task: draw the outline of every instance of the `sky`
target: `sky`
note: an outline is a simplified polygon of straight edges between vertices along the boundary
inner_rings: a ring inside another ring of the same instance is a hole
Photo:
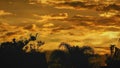
[[[46,43],[43,47],[43,49],[48,50],[56,49],[61,42],[66,42],[71,44],[72,45],[76,45],[80,46],[87,45],[94,47],[109,47],[111,43],[112,44],[116,44],[117,47],[120,47],[119,41],[120,35],[120,0],[74,0],[0,0],[0,42],[9,41],[10,41],[14,38],[18,39],[24,39],[28,38],[31,33],[34,35],[37,33],[39,33],[38,38],[38,40],[41,40],[46,42]],[[103,53],[103,51],[107,52],[106,50],[102,50]],[[100,50],[102,49],[97,49]]]

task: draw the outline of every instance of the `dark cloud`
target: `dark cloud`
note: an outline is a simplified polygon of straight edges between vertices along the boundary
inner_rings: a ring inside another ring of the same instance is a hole
[[[61,30],[65,30],[76,29],[74,27],[70,26],[58,26],[60,27],[53,28],[52,31],[55,32],[59,32]]]
[[[110,27],[111,28],[106,28],[106,30],[113,31],[120,31],[120,28]]]
[[[35,24],[32,24],[24,26],[24,29],[31,31],[37,31],[39,29]]]
[[[10,32],[6,33],[7,36],[11,36],[16,34],[16,32]]]
[[[101,11],[106,11],[115,10],[120,11],[120,5],[115,4],[111,4],[107,6],[102,5],[104,6],[98,6],[96,9],[96,10]]]
[[[76,8],[74,9],[87,7],[85,4],[85,3],[79,1],[75,1],[73,2],[67,2],[55,4],[57,6],[67,6],[65,7],[70,6]]]
[[[89,16],[75,15],[75,16],[64,19],[63,21],[66,21],[66,25],[68,25],[64,27],[68,27],[73,26],[77,28],[82,27],[84,27],[84,29],[93,30],[97,30],[112,31],[119,31],[120,29],[119,27],[120,23],[119,25],[120,19],[119,21],[120,17],[118,16],[119,15],[108,18],[104,17],[97,17]],[[58,31],[56,30],[62,29],[64,28],[56,28],[58,29],[53,29],[55,30]],[[73,29],[75,29],[74,27]],[[65,22],[64,23],[65,25]]]
[[[68,5],[75,7],[80,7],[78,6],[83,7],[85,7],[85,3],[77,1],[73,1],[75,2],[66,2],[62,4],[65,5],[63,4]]]
[[[22,27],[10,25],[11,24],[1,22],[0,25],[0,38],[1,36],[0,41],[9,41],[13,38],[17,38],[17,39],[21,36],[27,33],[25,32],[28,30],[24,30]]]
[[[92,2],[94,3],[90,2],[92,3],[87,2],[75,1],[66,1],[63,3],[59,3],[53,4],[56,6],[54,7],[59,6],[60,8],[60,5],[62,9],[63,6],[66,6],[66,9],[69,9],[67,7],[71,6],[72,7],[77,10],[82,8],[85,9],[93,9],[97,11],[106,11],[115,10],[120,11],[120,5],[118,4],[116,3],[118,2],[108,4],[107,6],[106,3],[101,1],[100,3]]]
[[[60,20],[60,17],[55,16],[53,16],[57,14],[62,17],[65,17],[65,14],[63,14],[59,15],[59,13],[65,13],[63,12],[62,11],[57,9],[52,6],[47,5],[43,4],[45,5],[41,4],[29,4],[29,0],[16,0],[18,1],[14,0],[1,0],[0,5],[0,10],[2,10],[10,14],[11,13],[15,15],[1,17],[1,20],[11,24],[14,25],[12,24],[17,25],[15,24],[20,25],[26,25],[26,23],[32,23],[32,24],[40,21],[36,21],[41,19],[39,18],[41,17],[35,17],[34,14],[41,16],[43,16],[52,15],[49,17],[55,19],[59,18]],[[5,12],[4,14],[6,14]]]

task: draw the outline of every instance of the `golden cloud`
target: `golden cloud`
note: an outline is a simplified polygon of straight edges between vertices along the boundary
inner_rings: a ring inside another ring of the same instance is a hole
[[[48,24],[44,24],[43,27],[53,27],[55,25],[52,23],[46,23]]]
[[[109,17],[107,18],[112,17],[114,17],[112,16],[118,15],[119,12],[117,11],[110,11],[108,12],[104,12],[106,13],[98,14],[102,17]]]
[[[93,9],[97,11],[106,11],[113,10],[120,11],[120,7],[119,3],[112,0],[113,1],[109,1],[103,0],[104,1],[95,0],[91,1],[93,0],[89,1],[86,1],[82,0],[84,1],[80,0],[73,0],[75,1],[71,1],[57,2],[59,3],[53,2],[49,2],[53,5],[55,5],[53,6],[59,9],[71,9],[80,10],[84,10],[91,9],[89,10]]]
[[[34,14],[32,15],[38,18],[40,18],[40,20],[35,21],[38,22],[45,22],[49,20],[62,20],[68,18],[68,14],[66,13],[61,13],[57,14],[47,15],[39,16],[41,15]]]
[[[24,29],[31,31],[38,31],[40,29],[35,25],[37,24],[32,24],[24,26]]]
[[[0,10],[0,16],[11,15],[12,15],[12,13],[4,11],[5,10]]]
[[[47,50],[48,49],[55,49],[57,48],[60,42],[68,42],[74,45],[78,45],[80,46],[84,45],[97,46],[102,46],[106,47],[110,45],[112,43],[117,44],[117,40],[120,36],[120,15],[118,14],[119,6],[118,4],[113,5],[109,5],[110,10],[114,11],[116,12],[108,12],[107,14],[103,12],[97,12],[99,13],[97,14],[102,13],[104,14],[97,15],[96,13],[87,11],[86,9],[89,9],[95,11],[100,5],[88,4],[78,1],[78,0],[73,2],[72,0],[68,1],[64,0],[60,0],[65,2],[61,2],[57,0],[56,2],[58,2],[51,6],[44,4],[44,6],[38,5],[41,1],[43,2],[45,2],[48,0],[42,0],[40,1],[38,0],[34,0],[35,2],[32,2],[33,0],[31,0],[31,3],[31,4],[26,3],[28,4],[22,3],[23,4],[17,2],[17,4],[11,4],[17,6],[13,8],[17,9],[14,11],[9,9],[7,9],[5,10],[10,10],[7,12],[7,11],[2,10],[0,11],[0,15],[11,15],[11,13],[9,13],[9,11],[12,11],[12,13],[16,13],[16,16],[14,17],[9,17],[9,16],[4,18],[3,21],[9,22],[12,24],[14,24],[14,26],[7,23],[0,23],[0,41],[9,41],[13,39],[11,38],[19,38],[22,36],[26,37],[28,34],[33,33],[39,33],[39,37],[37,38],[47,42],[43,48]],[[106,11],[103,7],[106,7],[103,5],[101,5],[102,9],[100,10],[102,11]],[[77,10],[85,10],[81,12]],[[87,17],[87,14],[94,14],[92,15],[88,15]],[[98,49],[100,53],[100,51],[103,49]],[[34,5],[30,5],[33,3],[35,3]],[[21,11],[21,9],[22,7],[23,11]],[[51,45],[53,45],[53,47],[51,48]],[[39,1],[37,4],[37,6],[36,3],[38,1]],[[70,10],[67,10],[65,9],[69,9]],[[65,10],[64,10],[63,10],[64,7]],[[83,12],[86,11],[86,13]],[[32,8],[33,10],[30,9]],[[24,6],[24,10],[23,8]]]
[[[23,27],[15,26],[11,25],[7,23],[1,23],[0,26],[1,29],[0,30],[1,31],[0,34],[1,34],[0,37],[1,37],[0,40],[1,42],[6,41],[10,41],[14,38],[18,39],[22,36],[26,35],[27,32],[28,34],[28,30],[24,30]]]

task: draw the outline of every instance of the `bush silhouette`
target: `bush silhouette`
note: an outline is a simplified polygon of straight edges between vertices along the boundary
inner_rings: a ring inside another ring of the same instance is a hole
[[[49,57],[49,61],[47,63],[46,53],[44,52],[39,52],[39,47],[40,47],[46,43],[42,41],[36,41],[37,37],[38,34],[34,35],[36,36],[30,35],[29,39],[16,41],[15,37],[11,42],[4,42],[0,44],[0,57],[1,67],[8,68],[6,67],[15,68],[47,68],[120,68],[120,49],[114,45],[112,45],[110,46],[110,50],[111,54],[105,55],[99,55],[94,53],[94,49],[92,47],[88,46],[78,47],[80,46],[73,46],[69,44],[64,42],[60,43],[59,48],[61,47],[65,47],[65,50],[59,50],[61,49],[55,50],[53,50]],[[104,59],[104,57],[106,59],[106,63]],[[103,64],[107,64],[106,66]],[[34,43],[36,44],[31,44]],[[27,51],[28,50],[30,51]]]
[[[10,68],[28,68],[26,67],[31,68],[47,68],[47,64],[45,56],[45,53],[44,53],[33,51],[29,53],[27,53],[21,49],[23,48],[23,47],[27,45],[30,41],[36,41],[37,33],[36,36],[30,36],[30,38],[24,41],[21,40],[17,41],[16,42],[16,38],[15,40],[14,38],[12,42],[5,42],[1,43],[0,52],[0,56],[1,66],[5,68],[7,68],[8,65]],[[41,43],[43,44],[42,41]]]

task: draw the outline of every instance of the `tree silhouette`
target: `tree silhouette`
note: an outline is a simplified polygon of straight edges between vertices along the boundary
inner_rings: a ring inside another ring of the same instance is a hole
[[[111,54],[113,55],[108,56],[107,59],[106,64],[107,62],[107,67],[110,68],[120,68],[120,49],[116,47],[115,48],[115,44],[114,46],[112,45],[111,44],[110,48],[112,51],[109,52],[112,52]],[[113,47],[115,50],[113,54],[113,51]]]
[[[0,52],[0,61],[2,62],[1,65],[2,67],[7,68],[8,65],[10,68],[28,68],[26,67],[31,68],[47,68],[47,62],[45,57],[45,53],[34,51],[29,52],[31,53],[27,53],[21,49],[28,44],[28,43],[32,41],[34,42],[36,41],[37,33],[36,36],[34,36],[30,35],[30,38],[25,40],[25,41],[22,40],[16,41],[15,37],[12,42],[5,42],[1,43]],[[44,42],[40,41],[38,46],[37,49],[42,45],[44,45]]]
[[[94,49],[92,47],[88,46],[83,46],[81,47],[77,46],[73,46],[69,44],[64,42],[60,43],[59,48],[63,46],[64,48],[65,46],[66,51],[60,49],[52,51],[52,52],[49,57],[50,57],[49,61],[47,63],[46,58],[46,53],[44,52],[39,52],[39,48],[46,43],[42,41],[37,41],[37,33],[35,36],[31,34],[28,40],[27,38],[25,41],[21,40],[16,41],[16,40],[14,37],[11,42],[4,42],[0,44],[0,61],[2,62],[1,65],[2,66],[5,68],[8,66],[11,68],[28,68],[26,67],[33,68],[115,68],[120,68],[120,49],[114,45],[112,45],[110,46],[110,50],[111,54],[105,55],[99,55],[94,53]],[[23,48],[26,50],[30,49],[30,51],[28,52],[24,51]],[[107,66],[103,65],[106,64],[107,64]],[[105,59],[106,61],[104,64]]]
[[[35,41],[38,35],[38,34],[37,32],[35,36],[34,37],[31,33],[30,35],[30,39],[29,40]]]
[[[94,54],[94,51],[91,47],[87,46],[81,47],[81,48],[77,46],[71,46],[70,44],[63,42],[59,45],[59,47],[63,46],[67,49],[70,56],[71,63],[69,64],[71,64],[73,68],[80,68],[81,67],[90,68],[89,65],[89,60],[88,60],[91,55]]]
[[[50,68],[70,68],[68,66],[70,65],[68,64],[69,62],[68,63],[69,59],[69,55],[65,52],[60,50],[54,50],[50,56],[49,67]]]

